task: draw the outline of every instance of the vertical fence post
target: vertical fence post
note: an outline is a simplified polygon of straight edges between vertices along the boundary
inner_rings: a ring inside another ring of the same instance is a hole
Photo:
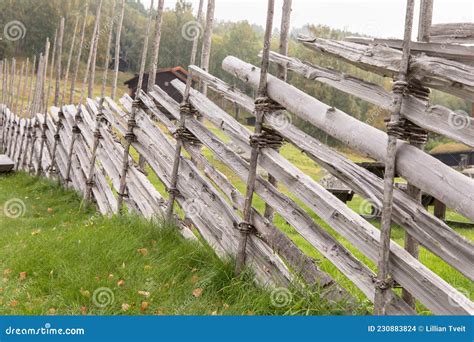
[[[203,36],[202,49],[201,60],[200,67],[208,73],[209,69],[210,56],[212,41],[213,26],[214,18],[215,4],[215,0],[208,0],[207,6],[206,17],[206,23],[205,30]],[[207,84],[204,82],[200,82],[201,92],[207,96]]]
[[[47,126],[46,121],[48,100],[45,96],[45,90],[44,88],[46,80],[47,71],[49,55],[50,45],[49,39],[47,37],[46,41],[45,54],[43,59],[44,69],[41,75],[42,80],[41,85],[41,97],[44,103],[44,107],[39,108],[44,114],[44,120],[41,126],[41,135],[40,148],[38,156],[38,166],[36,175],[38,176],[42,174],[43,170],[42,159],[44,151],[44,146],[46,142],[46,134]],[[33,166],[32,159],[30,162],[30,168]]]
[[[64,29],[65,21],[64,17],[62,17],[60,23],[60,27],[58,39],[58,44],[56,54],[57,52],[57,59],[56,66],[57,70],[56,77],[56,83],[54,101],[54,106],[58,106],[59,103],[62,107],[62,104],[63,100],[61,100],[61,105],[59,101],[61,96],[61,83],[62,61],[62,49],[64,34]]]
[[[401,110],[404,93],[408,87],[407,80],[407,75],[409,70],[410,48],[414,10],[414,0],[407,0],[407,5],[403,46],[403,53],[398,77],[393,86],[394,100],[392,113],[387,128],[388,137],[387,152],[385,162],[384,187],[383,204],[381,224],[380,244],[374,308],[375,315],[386,315],[387,295],[388,291],[393,285],[393,281],[390,275],[389,263],[390,255],[391,229],[391,223],[393,203],[393,190],[395,171],[395,166],[397,147],[397,138],[403,139],[405,135],[404,123],[401,116]]]
[[[239,229],[241,233],[237,253],[235,274],[239,275],[245,267],[246,257],[246,248],[249,234],[255,229],[250,222],[251,216],[251,211],[256,179],[257,175],[258,159],[261,147],[257,139],[262,135],[264,114],[268,111],[269,101],[267,94],[267,76],[269,64],[269,55],[271,43],[271,38],[273,27],[274,5],[274,0],[268,0],[267,16],[262,57],[260,78],[256,101],[255,102],[255,110],[256,118],[254,134],[251,138],[251,152],[249,170],[243,212],[243,220],[239,225]]]
[[[19,79],[17,85],[17,92],[15,102],[15,108],[14,112],[18,115],[22,115],[21,114],[19,110],[19,102],[20,102],[19,98],[23,95],[21,92],[22,88],[21,87],[23,81],[24,83],[25,64],[26,63],[22,62],[19,74]]]
[[[44,97],[43,95],[44,91],[45,74],[45,69],[47,65],[49,50],[49,40],[47,40],[45,51],[45,55],[40,54],[38,61],[38,68],[34,91],[33,98],[33,102],[38,102],[38,104],[33,105],[32,103],[30,106],[30,116],[32,120],[35,119],[34,123],[32,125],[32,129],[31,144],[30,149],[29,160],[30,161],[26,162],[26,155],[25,158],[26,167],[30,173],[34,173],[33,157],[35,150],[35,146],[37,138],[37,130],[39,126],[38,120],[36,118],[36,114],[43,109],[43,105]],[[38,162],[38,171],[41,167],[41,164],[42,152]],[[32,71],[34,74],[34,67]],[[36,58],[33,60],[36,61]]]
[[[86,187],[84,195],[84,199],[87,203],[91,201],[92,194],[92,190],[94,183],[93,179],[94,177],[95,165],[97,152],[100,142],[102,138],[100,131],[101,127],[101,123],[103,119],[103,115],[105,95],[105,91],[107,79],[109,63],[110,54],[110,50],[113,34],[113,26],[115,19],[115,6],[114,6],[111,17],[110,22],[110,30],[106,50],[106,56],[102,82],[100,103],[99,107],[99,111],[96,116],[95,124],[94,137],[93,145],[91,151],[91,159],[89,163],[89,170],[87,176],[86,183]]]
[[[77,16],[76,19],[73,32],[71,43],[70,47],[66,66],[64,82],[63,90],[65,93],[68,85],[69,73],[71,65],[72,58],[75,42],[79,20],[79,16]],[[72,101],[69,102],[72,103]]]
[[[5,128],[6,121],[4,104],[3,100],[3,96],[5,91],[4,82],[4,60],[0,60],[0,78],[2,87],[1,102],[0,124],[0,153],[3,153],[3,136]]]
[[[138,82],[137,89],[127,124],[127,132],[125,135],[125,141],[124,152],[122,160],[122,165],[117,202],[118,212],[120,213],[123,206],[124,197],[126,196],[125,192],[126,188],[126,181],[129,165],[129,154],[131,145],[136,139],[134,132],[134,127],[136,126],[135,115],[141,103],[140,98],[141,89],[142,89],[143,78],[146,62],[148,49],[149,35],[151,29],[154,0],[152,0],[150,7],[147,26],[144,41]]]
[[[74,99],[75,84],[76,84],[82,53],[83,44],[84,44],[85,33],[87,22],[88,11],[89,7],[89,3],[87,2],[85,7],[83,23],[82,22],[81,36],[78,48],[78,51],[74,68],[73,76],[71,82],[70,92],[69,103],[72,104]]]
[[[46,114],[48,110],[50,97],[52,85],[53,75],[55,64],[56,53],[57,47],[57,40],[58,32],[56,29],[53,44],[53,49],[51,55],[50,74],[47,93],[45,103],[46,111],[45,109]]]
[[[2,103],[3,109],[2,109],[6,122],[4,125],[2,133],[2,142],[1,149],[2,153],[5,153],[6,149],[6,139],[7,139],[10,126],[10,120],[11,120],[10,116],[6,117],[7,113],[6,108],[7,110],[7,103],[6,105],[7,100],[8,84],[8,59],[4,59],[3,70],[3,74],[2,99]]]
[[[176,198],[178,194],[177,185],[179,168],[181,156],[181,152],[183,145],[182,136],[181,132],[185,131],[185,121],[187,116],[191,116],[193,113],[193,109],[189,102],[189,95],[192,84],[192,74],[188,72],[185,90],[182,103],[180,107],[180,120],[178,128],[174,135],[175,135],[176,141],[175,151],[171,176],[170,185],[168,189],[169,197],[165,215],[167,220],[171,220],[173,214],[174,204]],[[198,29],[194,37],[192,47],[190,65],[195,64],[196,57],[200,33]],[[197,16],[197,22],[201,24],[202,16],[203,0],[200,0]]]
[[[164,8],[164,0],[159,0],[158,3],[157,14],[155,18],[155,34],[153,44],[151,62],[151,67],[149,72],[148,87],[148,91],[151,91],[156,81],[156,75],[158,68],[159,51],[160,47],[161,35],[161,28],[163,20]]]
[[[11,152],[13,145],[13,138],[15,137],[15,133],[17,128],[15,115],[12,108],[12,104],[14,96],[14,83],[15,77],[16,61],[13,57],[12,62],[11,75],[10,80],[9,103],[8,105],[10,112],[14,119],[13,120],[13,126],[11,130],[9,140],[8,147],[7,151],[9,156],[11,156]]]
[[[32,85],[34,84],[34,80],[36,63],[36,55],[33,59],[33,64],[31,70],[31,78],[27,68],[27,81],[25,84],[27,89],[24,89],[24,93],[28,92],[26,103],[26,112],[30,112],[30,119],[29,124],[27,130],[27,136],[25,150],[20,166],[23,170],[25,167],[27,159],[29,146],[32,140],[33,118],[33,112],[29,103],[31,95],[32,89]],[[22,103],[22,113],[24,110],[24,103]],[[28,58],[27,60],[27,67],[28,65]]]
[[[93,89],[95,81],[95,76],[96,64],[98,45],[100,34],[101,9],[102,9],[103,0],[100,0],[99,6],[96,15],[96,26],[94,29],[95,35],[95,39],[93,40],[92,55],[91,65],[89,77],[88,90],[88,96],[89,98],[93,98]]]
[[[123,23],[124,14],[125,8],[125,0],[122,0],[121,7],[121,13],[116,33],[115,49],[114,64],[114,78],[112,84],[111,99],[115,100],[117,86],[119,69],[120,63],[120,44],[121,34]]]
[[[282,8],[282,15],[280,29],[280,36],[279,53],[285,56],[288,56],[288,52],[290,29],[290,23],[292,7],[292,0],[284,0]],[[274,217],[274,209],[267,203],[265,203],[264,217],[273,223]],[[286,81],[287,79],[287,67],[285,66],[279,65],[277,75],[281,80]],[[277,188],[279,183],[273,175],[269,173],[268,176],[268,182],[272,185]]]

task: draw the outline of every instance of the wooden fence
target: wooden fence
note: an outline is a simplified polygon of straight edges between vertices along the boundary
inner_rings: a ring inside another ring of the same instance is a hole
[[[177,202],[187,220],[180,221],[180,230],[186,237],[196,237],[185,222],[190,221],[200,236],[222,257],[237,256],[245,197],[229,179],[212,164],[204,152],[210,153],[245,183],[251,170],[249,164],[236,149],[249,154],[256,142],[253,133],[202,93],[191,89],[189,99],[193,114],[182,118],[182,107],[156,85],[147,93],[141,92],[136,102],[126,94],[116,103],[111,98],[87,99],[84,105],[68,105],[50,108],[48,114],[37,113],[32,119],[20,118],[5,105],[1,107],[1,141],[3,150],[16,162],[16,169],[60,179],[63,184],[76,190],[95,203],[103,215],[118,214],[118,192],[129,211],[138,213],[149,219],[164,217],[167,210],[166,194],[161,193],[136,164],[138,154],[145,160],[164,188],[173,188],[172,177],[177,138],[188,154],[181,155],[175,193]],[[278,78],[268,75],[267,95],[288,111],[280,109],[265,113],[258,164],[262,171],[256,176],[255,193],[372,301],[380,285],[375,273],[336,238],[313,219],[308,210],[314,213],[369,260],[377,263],[381,242],[380,231],[280,154],[277,147],[284,142],[293,145],[364,198],[380,208],[384,194],[383,181],[336,151],[308,135],[292,124],[289,112],[378,161],[386,161],[387,134],[325,104]],[[411,58],[409,83],[403,96],[402,115],[413,125],[408,128],[411,140],[424,130],[436,132],[474,147],[473,119],[463,117],[447,108],[429,105],[426,87],[432,87],[472,101],[474,97],[473,66],[466,61],[465,50],[446,49],[443,56],[429,56],[434,43],[418,42],[415,48],[427,54]],[[247,262],[260,282],[272,286],[285,286],[295,281],[318,286],[325,297],[334,301],[355,299],[328,274],[324,272],[284,233],[256,209],[252,207],[250,223],[255,230],[250,232],[246,248]],[[426,210],[410,193],[394,188],[392,219],[425,248],[470,280],[474,280],[474,245]],[[441,163],[412,144],[399,140],[397,147],[396,169],[411,185],[433,196],[467,218],[474,220],[474,181]],[[474,315],[474,303],[462,292],[444,280],[396,242],[391,240],[389,266],[394,282],[410,293],[435,315]],[[301,37],[302,44],[318,52],[341,58],[364,69],[387,76],[394,76],[399,68],[401,56],[400,41],[382,42],[352,39],[348,42]],[[324,83],[386,109],[392,109],[393,94],[374,84],[272,52],[271,61],[311,80]],[[190,66],[191,74],[212,91],[249,113],[255,114],[255,101],[239,90],[195,66]],[[229,55],[223,62],[224,69],[254,88],[258,87],[260,70],[256,67]],[[387,314],[416,314],[414,307],[392,286],[387,286]],[[131,142],[125,192],[120,193],[125,141]],[[291,197],[266,178],[268,174],[285,187]],[[186,86],[177,80],[171,83],[183,95]],[[221,138],[207,124],[223,132],[232,144]],[[457,119],[468,120],[461,127],[451,124]],[[130,116],[133,111],[135,116],[130,131]],[[431,33],[441,36],[436,25]],[[296,199],[305,205],[305,210]]]

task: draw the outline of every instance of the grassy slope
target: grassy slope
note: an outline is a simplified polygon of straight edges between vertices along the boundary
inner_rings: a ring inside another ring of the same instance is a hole
[[[161,227],[132,216],[103,218],[90,208],[80,209],[80,201],[75,193],[63,190],[51,181],[34,178],[21,173],[0,177],[0,267],[3,277],[0,287],[0,314],[221,314],[337,314],[343,312],[336,307],[329,310],[325,302],[320,300],[316,292],[303,296],[294,289],[291,304],[279,308],[273,304],[270,291],[254,285],[248,272],[239,278],[232,278],[233,263],[220,261],[210,250],[195,242],[184,240],[173,227]],[[6,202],[13,199],[19,199],[25,204],[23,214],[17,218],[6,217]],[[100,307],[101,299],[107,303],[107,296],[94,298],[94,292],[105,287],[115,300],[104,308]]]

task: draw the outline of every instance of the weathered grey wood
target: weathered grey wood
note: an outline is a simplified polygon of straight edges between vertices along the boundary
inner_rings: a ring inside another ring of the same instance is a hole
[[[62,67],[62,49],[64,34],[64,29],[65,21],[64,17],[62,17],[60,23],[58,38],[57,43],[58,41],[57,53],[56,60],[57,58],[56,67],[57,68],[56,75],[56,83],[54,99],[54,106],[58,106],[58,104],[60,100],[61,92],[60,88]],[[60,101],[63,102],[63,99]]]
[[[433,0],[420,0],[420,8],[418,32],[418,41],[429,41],[429,31],[432,25],[433,9]]]
[[[395,49],[379,45],[373,46],[368,46],[360,44],[301,36],[297,39],[310,49],[342,59],[362,69],[376,73],[383,76],[394,77],[397,73],[399,68],[402,53]],[[421,55],[412,57],[410,63],[410,73],[409,77],[419,80],[425,86],[443,91],[452,94],[470,101],[474,101],[474,66],[460,63],[442,58]]]
[[[322,290],[322,295],[329,300],[338,302],[343,301],[348,301],[353,302],[353,298],[343,289],[327,274],[319,269],[313,260],[302,252],[294,242],[290,239],[270,222],[260,215],[256,210],[252,208],[251,222],[256,228],[261,238],[276,252],[281,255],[294,271],[303,278],[307,284],[316,285]],[[244,204],[244,198],[242,195],[222,173],[215,169],[205,157],[200,148],[191,144],[185,142],[184,147],[191,156],[191,161],[211,180],[216,184],[232,203],[235,209],[242,211]],[[176,128],[165,115],[160,112],[148,96],[142,94],[142,100],[148,108],[168,129],[173,132]],[[160,94],[163,98],[168,100],[168,108],[176,119],[179,119],[179,105],[171,99],[167,97],[167,93],[161,92]],[[161,91],[158,87],[157,91]]]
[[[102,99],[105,95],[105,91],[107,80],[109,66],[110,56],[110,50],[112,41],[113,33],[113,28],[115,20],[115,18],[116,4],[114,4],[108,25],[109,33],[107,44],[105,52],[105,58],[101,90],[101,97]]]
[[[209,69],[210,54],[211,50],[212,38],[213,26],[214,18],[215,0],[208,0],[207,4],[206,19],[206,24],[203,36],[202,51],[201,58],[201,62],[200,64],[202,69],[208,71]],[[207,87],[204,82],[201,86],[201,92],[207,96]]]
[[[393,198],[397,150],[397,136],[387,128],[388,132],[387,151],[385,160],[384,181],[384,188],[382,200],[381,226],[380,231],[379,254],[377,262],[378,269],[377,273],[376,294],[374,304],[374,314],[379,315],[387,315],[386,308],[389,299],[387,296],[388,289],[393,286],[390,265],[391,243],[392,214],[393,210]],[[402,46],[402,56],[399,71],[393,86],[394,104],[390,117],[390,122],[387,124],[393,126],[400,125],[401,118],[401,111],[403,100],[403,93],[407,86],[407,82],[411,49],[411,38],[413,25],[415,0],[407,0],[407,4],[405,20],[404,38]]]
[[[120,186],[119,186],[117,203],[119,212],[121,210],[124,198],[126,186],[127,176],[130,164],[129,159],[129,154],[132,140],[134,136],[135,118],[136,109],[140,103],[134,101],[134,105],[130,113],[128,124],[127,123],[128,129],[125,135],[126,139],[123,152],[121,173],[120,174]],[[142,86],[144,73],[147,56],[149,39],[149,34],[151,29],[152,19],[152,15],[154,0],[152,0],[148,16],[148,20],[142,52],[140,68],[137,87],[135,96],[137,100],[142,88]]]
[[[266,202],[276,209],[283,218],[296,229],[299,233],[329,260],[357,286],[372,301],[375,293],[373,285],[373,279],[374,275],[371,271],[325,230],[314,222],[312,218],[292,200],[277,190],[261,177],[257,175],[256,182],[256,193]],[[210,149],[214,152],[215,156],[232,169],[244,182],[247,178],[249,169],[248,164],[224,143],[194,119],[189,119],[186,127]],[[394,295],[393,300],[393,314],[413,312],[406,304]],[[155,92],[149,94],[169,111],[170,109],[165,99]],[[206,111],[204,115],[209,118],[210,112]]]
[[[474,274],[469,266],[474,260],[474,248],[472,244],[455,232],[442,221],[437,219],[418,203],[413,202],[402,190],[394,189],[394,218],[396,222],[423,243],[426,248],[443,258],[447,262],[471,279],[474,279]],[[279,132],[282,136],[304,152],[312,159],[323,167],[336,177],[344,182],[356,192],[380,208],[382,195],[383,184],[380,179],[368,171],[357,165],[342,155],[332,150],[286,121],[285,115],[273,113],[266,116],[266,123]],[[250,113],[254,113],[254,104],[251,98],[225,83],[194,66],[190,66],[190,70],[194,77],[205,78],[212,89],[232,101],[237,103]]]
[[[392,95],[380,86],[357,78],[332,69],[328,69],[305,62],[303,62],[295,58],[285,56],[272,52],[270,56],[270,60],[279,65],[285,65],[292,71],[297,73],[308,79],[317,81],[331,86],[337,89],[360,98],[364,100],[388,110],[392,109]],[[429,131],[438,133],[470,146],[474,147],[474,119],[470,117],[459,114],[454,111],[439,105],[428,105],[421,100],[412,95],[405,95],[402,107],[402,115],[419,126],[424,128]]]
[[[65,93],[68,85],[69,75],[69,73],[71,65],[72,57],[75,44],[77,30],[79,22],[79,16],[76,16],[76,19],[73,31],[70,49],[69,50],[64,79],[64,91]],[[70,103],[72,103],[72,100],[70,100]]]
[[[275,151],[271,149],[263,149],[259,161],[260,165],[274,174],[277,179],[283,183],[324,221],[346,238],[364,254],[373,260],[377,260],[380,231],[356,214],[321,186],[303,173]],[[391,249],[392,253],[391,264],[394,278],[405,287],[409,289],[428,307],[437,314],[459,312],[469,313],[474,311],[474,304],[467,299],[466,305],[462,308],[452,304],[451,293],[456,290],[416,260],[398,245],[392,241]],[[207,118],[234,138],[244,134],[243,141],[247,141],[250,133],[222,110],[199,93],[192,91],[190,99],[193,105]],[[193,121],[189,119],[187,126],[195,135],[201,137],[203,133],[198,134]],[[217,157],[229,152],[223,150],[215,151]],[[183,92],[182,85],[173,81],[174,86]],[[207,147],[211,148],[211,144],[201,140]],[[266,201],[264,194],[256,192]],[[227,166],[234,168],[227,161]],[[436,300],[432,297],[434,292],[436,296]],[[241,172],[236,171],[240,177]],[[217,138],[213,137],[212,142]]]
[[[219,256],[235,255],[237,244],[238,231],[234,228],[240,220],[218,191],[214,189],[213,185],[202,177],[196,167],[188,160],[182,157],[177,186],[181,195],[175,199],[189,216],[203,237],[216,251]],[[166,187],[170,184],[175,142],[159,130],[145,113],[139,110],[136,117],[139,124],[136,131],[138,141],[132,145],[137,151],[145,156],[151,167]],[[280,258],[264,243],[257,237],[252,237],[249,242],[248,251],[249,263],[256,273],[257,280],[263,284],[283,285],[287,284],[291,277],[286,267]],[[122,132],[126,132],[126,125],[119,119],[112,122],[123,125],[114,127]],[[131,101],[125,97],[128,102],[121,102],[126,105],[127,110],[131,110]],[[196,207],[201,209],[195,210]]]
[[[158,3],[157,13],[155,19],[155,34],[153,42],[151,65],[150,71],[149,72],[149,76],[148,89],[152,89],[155,83],[156,79],[156,75],[158,68],[159,51],[161,38],[161,28],[163,19],[164,7],[164,0],[159,0]]]
[[[100,30],[101,16],[101,12],[103,1],[104,0],[100,0],[96,14],[96,21],[95,25],[96,25],[94,29],[96,33],[94,37],[93,43],[91,47],[92,53],[92,57],[91,62],[89,79],[88,88],[88,97],[91,98],[93,97],[93,90],[95,82],[95,75],[96,65],[97,53],[99,41],[101,34]]]
[[[451,42],[472,44],[474,41],[474,22],[463,22],[459,23],[435,24],[430,27],[429,32],[430,41]]]
[[[474,64],[474,47],[455,44],[424,42],[412,42],[412,54],[425,54],[429,56],[439,57],[457,61],[472,65]],[[367,38],[363,37],[347,37],[343,40],[349,42],[366,45],[380,45],[385,46],[399,50],[402,48],[402,40],[396,39]]]
[[[117,27],[116,35],[115,48],[115,57],[114,73],[114,77],[112,85],[112,90],[111,95],[112,99],[115,99],[117,86],[118,74],[119,70],[120,54],[120,40],[123,23],[124,14],[125,6],[125,0],[122,0],[121,5],[121,13],[119,21]]]
[[[71,81],[70,95],[69,99],[69,103],[73,103],[74,98],[75,86],[77,80],[78,74],[82,53],[83,44],[84,44],[85,33],[87,22],[88,11],[89,7],[89,3],[87,2],[86,1],[86,6],[84,12],[84,17],[82,25],[81,33],[81,37],[79,43],[77,55],[74,70],[73,77]]]
[[[383,162],[386,157],[385,149],[387,140],[387,136],[384,132],[365,124],[337,109],[329,106],[276,78],[269,75],[268,93],[271,98],[281,104],[291,112],[314,125],[339,140],[366,155]],[[397,169],[404,178],[424,191],[443,201],[449,207],[474,221],[474,181],[450,168],[427,154],[405,143],[398,142],[398,148]],[[223,62],[223,69],[233,74],[246,83],[255,88],[258,83],[258,68],[233,57],[227,57]]]

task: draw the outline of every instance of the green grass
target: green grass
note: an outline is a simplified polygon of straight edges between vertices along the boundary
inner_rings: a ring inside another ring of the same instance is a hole
[[[231,259],[222,261],[208,248],[197,242],[184,239],[173,226],[148,222],[138,217],[126,216],[108,218],[97,214],[93,208],[81,207],[81,202],[76,193],[62,189],[54,182],[29,176],[23,173],[0,176],[0,268],[3,278],[0,285],[0,315],[45,314],[112,314],[203,315],[302,314],[348,314],[343,303],[330,305],[320,298],[316,289],[307,289],[303,292],[295,287],[290,288],[292,301],[284,307],[274,306],[270,289],[256,285],[249,270],[239,277],[233,277],[234,264]],[[18,203],[20,211],[15,211],[13,203]],[[350,313],[362,313],[358,309]]]

